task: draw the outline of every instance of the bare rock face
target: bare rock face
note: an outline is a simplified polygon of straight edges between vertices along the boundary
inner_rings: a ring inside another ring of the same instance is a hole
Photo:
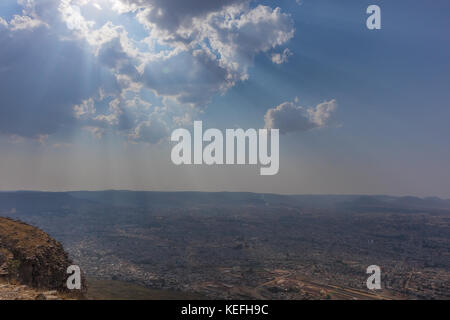
[[[86,291],[86,283],[84,277],[82,279],[82,290],[75,292],[67,289],[66,283],[68,275],[67,273],[67,267],[73,264],[69,258],[62,245],[40,229],[18,221],[0,217],[0,281],[15,282],[37,290],[55,290],[58,292],[82,296]]]

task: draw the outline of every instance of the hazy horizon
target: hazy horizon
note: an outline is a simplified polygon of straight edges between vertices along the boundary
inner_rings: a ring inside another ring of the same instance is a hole
[[[157,193],[209,193],[213,194],[222,193],[240,193],[269,195],[292,196],[327,196],[336,197],[343,196],[341,197],[349,196],[362,197],[366,196],[373,197],[385,197],[404,198],[413,197],[423,199],[431,199],[450,200],[450,198],[441,197],[432,195],[426,196],[420,196],[408,194],[381,194],[349,193],[336,194],[318,193],[306,193],[302,194],[292,193],[270,193],[246,191],[228,191],[224,190],[220,191],[194,190],[145,190],[139,189],[135,190],[127,189],[91,189],[93,190],[85,189],[63,190],[31,190],[24,189],[20,190],[0,190],[0,193],[18,193],[22,192],[39,193],[61,193],[94,192],[116,192]]]

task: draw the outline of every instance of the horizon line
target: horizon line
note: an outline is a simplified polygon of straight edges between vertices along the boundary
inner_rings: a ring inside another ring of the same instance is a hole
[[[213,191],[191,190],[142,190],[120,189],[107,189],[85,190],[80,189],[74,190],[65,190],[61,191],[47,190],[19,189],[17,190],[0,190],[0,193],[18,193],[22,192],[37,193],[64,193],[87,192],[125,192],[148,193],[203,193],[207,194],[230,193],[244,193],[260,195],[296,196],[338,196],[342,197],[347,196],[353,196],[360,197],[364,196],[379,197],[410,198],[428,199],[432,198],[441,200],[450,201],[450,198],[446,198],[437,196],[419,196],[407,194],[399,195],[382,194],[360,193],[323,193],[275,193],[263,192],[241,191]]]

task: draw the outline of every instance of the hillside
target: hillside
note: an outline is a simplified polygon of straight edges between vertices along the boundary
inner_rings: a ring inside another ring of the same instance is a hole
[[[80,297],[81,295],[75,295],[66,288],[66,270],[72,263],[62,245],[40,229],[18,221],[0,217],[0,299],[32,299],[33,297],[39,299],[61,297]]]

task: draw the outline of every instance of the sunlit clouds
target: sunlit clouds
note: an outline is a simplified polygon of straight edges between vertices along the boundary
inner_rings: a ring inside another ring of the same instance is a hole
[[[169,130],[178,124],[180,119],[189,119],[207,106],[215,95],[223,94],[240,82],[245,81],[250,77],[248,72],[257,54],[274,50],[278,47],[286,45],[294,35],[294,23],[289,14],[276,7],[270,7],[247,1],[183,1],[141,1],[109,0],[97,1],[75,0],[47,1],[19,0],[18,4],[22,7],[22,15],[16,15],[8,21],[4,18],[0,21],[1,35],[10,53],[3,51],[2,60],[10,72],[31,79],[29,84],[12,84],[7,92],[3,92],[5,99],[19,105],[13,109],[3,109],[2,116],[10,125],[2,127],[3,133],[32,137],[42,134],[51,134],[65,130],[87,129],[100,139],[105,133],[116,135],[118,139],[154,143],[160,141]],[[44,86],[40,92],[45,97],[31,96],[29,100],[17,98],[17,91],[34,91],[39,85]],[[13,122],[18,121],[14,127],[23,126],[27,108],[31,108],[37,115],[26,122],[27,130],[13,129]],[[58,56],[52,61],[52,55],[32,49],[33,43],[45,45],[46,51],[54,51]],[[40,65],[39,76],[32,70],[25,65]],[[12,53],[17,50],[30,52],[26,55],[17,56]],[[283,51],[283,57],[274,61],[285,60],[289,51]],[[52,124],[46,122],[53,113]]]

